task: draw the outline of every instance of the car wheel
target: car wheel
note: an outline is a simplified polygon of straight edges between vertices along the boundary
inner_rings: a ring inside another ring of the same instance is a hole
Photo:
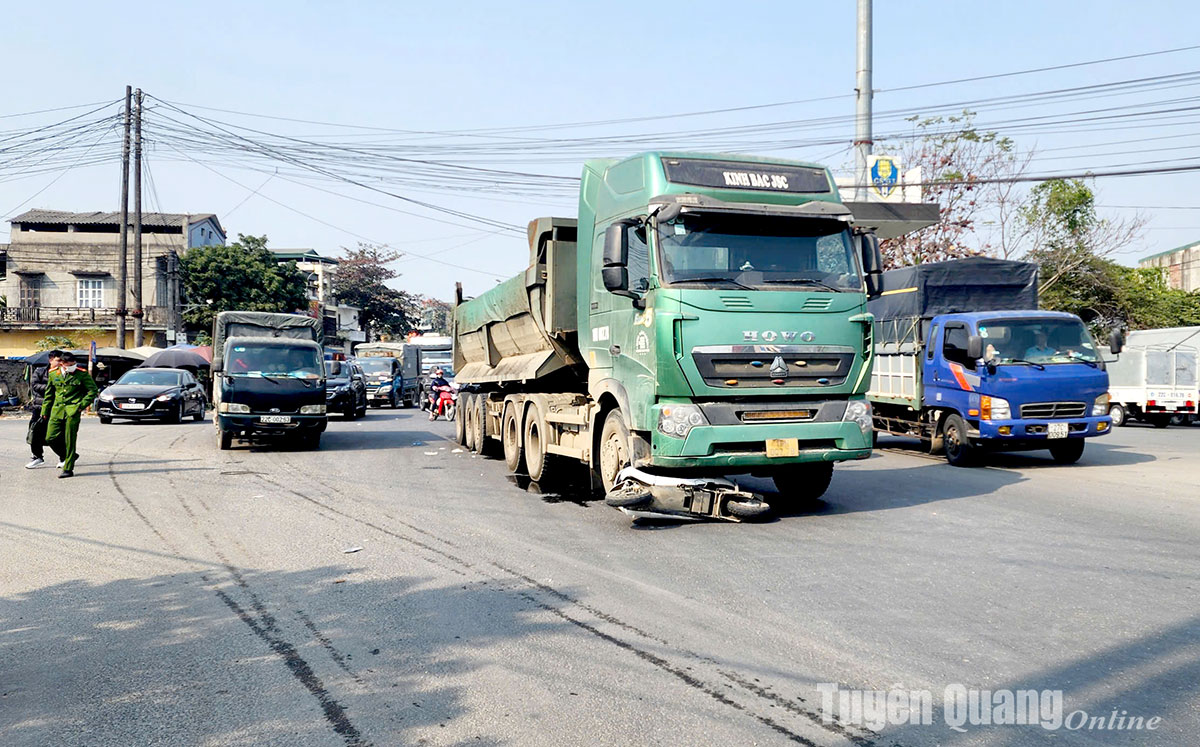
[[[1125,407],[1118,403],[1110,405],[1109,412],[1112,422],[1112,427],[1120,427],[1126,424],[1127,420],[1127,413]]]
[[[180,402],[171,413],[164,417],[164,420],[169,423],[176,424],[181,423],[183,419],[184,407],[182,402]]]
[[[965,421],[958,414],[951,414],[946,419],[942,427],[943,446],[947,461],[952,465],[958,467],[968,467],[973,466],[976,460],[975,448],[970,442],[968,431]]]
[[[102,424],[110,424],[113,422],[112,418],[108,416],[100,415],[99,418],[99,422]]]

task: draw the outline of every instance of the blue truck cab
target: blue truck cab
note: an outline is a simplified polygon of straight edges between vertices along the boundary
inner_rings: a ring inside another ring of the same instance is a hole
[[[943,450],[948,461],[957,466],[975,464],[983,452],[1048,449],[1057,463],[1073,463],[1082,456],[1086,439],[1110,432],[1108,376],[1098,347],[1080,318],[1070,313],[1036,310],[1037,271],[1034,265],[981,258],[931,264],[884,273],[882,293],[872,312],[876,314],[875,360],[869,397],[874,405],[876,432],[918,437],[934,452]]]

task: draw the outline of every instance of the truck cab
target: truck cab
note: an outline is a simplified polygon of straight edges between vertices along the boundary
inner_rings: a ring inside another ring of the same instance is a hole
[[[932,317],[921,362],[923,386],[922,405],[943,423],[943,446],[951,463],[969,460],[975,449],[1016,450],[1049,449],[1057,462],[1075,462],[1082,453],[1085,439],[1110,432],[1108,377],[1098,348],[1080,319],[1069,313],[1027,310],[945,314]]]

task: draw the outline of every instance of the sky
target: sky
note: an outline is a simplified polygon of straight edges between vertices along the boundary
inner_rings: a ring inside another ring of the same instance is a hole
[[[535,217],[575,215],[574,182],[586,157],[620,157],[643,150],[707,146],[823,162],[840,172],[851,166],[855,73],[855,2],[459,2],[453,3],[173,2],[102,4],[92,2],[22,3],[6,9],[4,54],[9,68],[0,116],[0,209],[5,220],[27,209],[118,210],[120,141],[114,120],[93,131],[47,170],[5,170],[4,137],[89,112],[94,107],[30,114],[40,110],[117,102],[128,83],[146,91],[147,210],[217,214],[229,234],[267,235],[272,248],[311,248],[332,256],[364,240],[406,253],[396,264],[398,288],[450,300],[456,280],[472,295],[524,269],[529,255],[522,227]],[[875,134],[901,134],[900,114],[928,114],[970,101],[979,121],[1036,153],[1031,173],[1200,164],[1200,48],[1121,61],[908,90],[904,87],[1195,46],[1194,5],[1181,2],[970,2],[876,2],[874,12]],[[1123,263],[1200,239],[1200,172],[1095,180],[1102,217],[1145,216],[1145,238],[1114,257]],[[1157,87],[1044,102],[984,100],[1167,75],[1180,76]],[[1082,125],[1028,126],[1038,116],[1060,121],[1096,116],[1101,108],[1121,117]],[[479,168],[508,172],[496,187]],[[737,108],[741,111],[683,117],[667,115]],[[345,171],[338,153],[363,158]],[[212,132],[228,137],[225,148],[212,147]],[[196,126],[211,133],[203,143],[195,138]],[[90,118],[118,112],[115,104]]]

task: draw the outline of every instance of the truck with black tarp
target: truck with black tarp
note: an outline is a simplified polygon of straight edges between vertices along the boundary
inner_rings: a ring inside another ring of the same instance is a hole
[[[230,449],[234,438],[251,440],[278,438],[292,440],[308,448],[317,448],[326,426],[325,366],[322,347],[323,331],[321,320],[303,315],[245,311],[220,312],[214,321],[213,340],[213,396],[218,447],[223,450]]]
[[[1086,438],[1105,434],[1110,430],[1108,376],[1098,348],[1081,320],[1073,314],[1038,310],[1038,269],[1035,264],[979,257],[907,267],[882,273],[882,293],[868,303],[875,320],[875,360],[868,395],[872,402],[876,432],[920,438],[933,453],[943,449],[949,462],[960,467],[974,463],[981,452],[1049,449],[1056,462],[1073,463],[1082,455]],[[1120,353],[1120,335],[1113,335],[1113,352]]]

